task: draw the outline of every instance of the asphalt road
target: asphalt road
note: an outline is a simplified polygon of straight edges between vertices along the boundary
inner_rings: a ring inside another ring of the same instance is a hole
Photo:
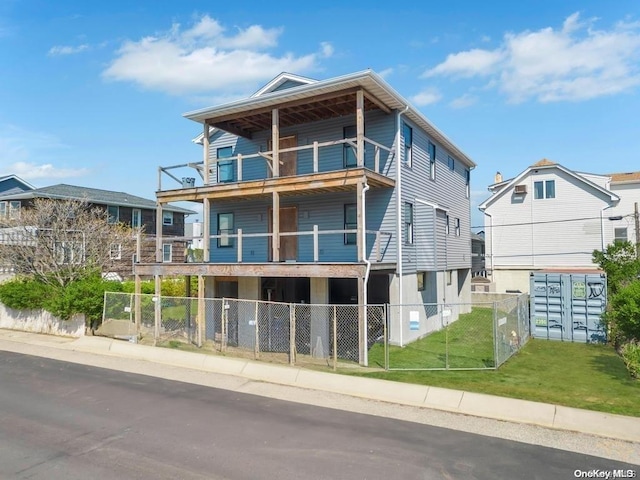
[[[393,419],[329,409],[157,378],[0,351],[0,479],[300,479],[575,479],[575,471],[624,469],[639,472],[637,466],[570,452]]]

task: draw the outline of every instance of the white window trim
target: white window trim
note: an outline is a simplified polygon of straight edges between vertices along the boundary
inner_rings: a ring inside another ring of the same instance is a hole
[[[136,208],[132,209],[132,213],[131,224],[132,228],[138,228],[142,226],[142,210],[140,209],[134,209]],[[137,225],[134,224],[134,219],[137,219]]]
[[[118,243],[113,243],[110,245],[109,256],[111,260],[120,260],[122,256],[122,244]]]
[[[173,212],[163,211],[162,214],[162,222],[164,226],[169,226],[173,225],[174,221],[174,217]]]
[[[172,261],[172,244],[163,244],[162,247],[162,257],[163,263],[171,263]],[[166,255],[165,255],[167,246],[168,248],[168,254],[169,252],[168,259],[167,259]]]

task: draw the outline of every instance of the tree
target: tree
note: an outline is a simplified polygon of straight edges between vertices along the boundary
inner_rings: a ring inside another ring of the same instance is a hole
[[[607,282],[609,293],[614,295],[626,285],[638,279],[640,272],[640,259],[638,259],[636,252],[636,248],[631,242],[620,242],[611,244],[603,251],[594,250],[593,255],[593,259],[607,275]]]
[[[3,220],[0,226],[0,264],[13,267],[16,273],[30,277],[47,284],[63,286],[96,273],[108,271],[117,258],[130,258],[135,251],[135,238],[137,231],[123,224],[108,224],[106,210],[90,205],[87,201],[77,200],[35,199],[29,207],[21,209],[20,215],[16,218]]]

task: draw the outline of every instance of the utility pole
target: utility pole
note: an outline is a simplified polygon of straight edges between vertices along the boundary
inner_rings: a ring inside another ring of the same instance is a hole
[[[640,218],[638,206],[638,202],[634,202],[634,210],[635,232],[635,236],[636,256],[640,260]]]

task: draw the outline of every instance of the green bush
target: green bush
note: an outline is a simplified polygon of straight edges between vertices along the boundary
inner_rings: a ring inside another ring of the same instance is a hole
[[[625,363],[630,373],[634,378],[638,378],[640,375],[640,344],[633,342],[624,345],[621,349],[621,353]]]
[[[163,279],[161,287],[161,295],[171,297],[184,297],[186,291],[184,278],[178,278],[174,279]],[[142,282],[141,283],[141,294],[155,294],[155,284],[153,280],[147,280]],[[122,283],[123,292],[130,293],[135,293],[135,282],[131,281],[126,281]],[[196,294],[198,286],[196,276],[191,276],[191,288],[192,296]]]
[[[45,303],[44,308],[60,318],[64,319],[68,319],[75,314],[80,313],[85,314],[87,325],[94,328],[101,323],[104,304],[104,295],[105,291],[117,292],[123,290],[119,282],[104,280],[98,275],[94,275],[70,283],[61,290],[59,294],[48,299]]]
[[[640,340],[640,281],[636,280],[621,288],[610,300],[609,308],[604,317],[607,324],[610,329],[611,337],[615,340]]]
[[[31,279],[15,279],[0,284],[0,301],[8,307],[18,310],[23,310],[42,309],[47,299],[56,295],[55,288],[50,285]]]

